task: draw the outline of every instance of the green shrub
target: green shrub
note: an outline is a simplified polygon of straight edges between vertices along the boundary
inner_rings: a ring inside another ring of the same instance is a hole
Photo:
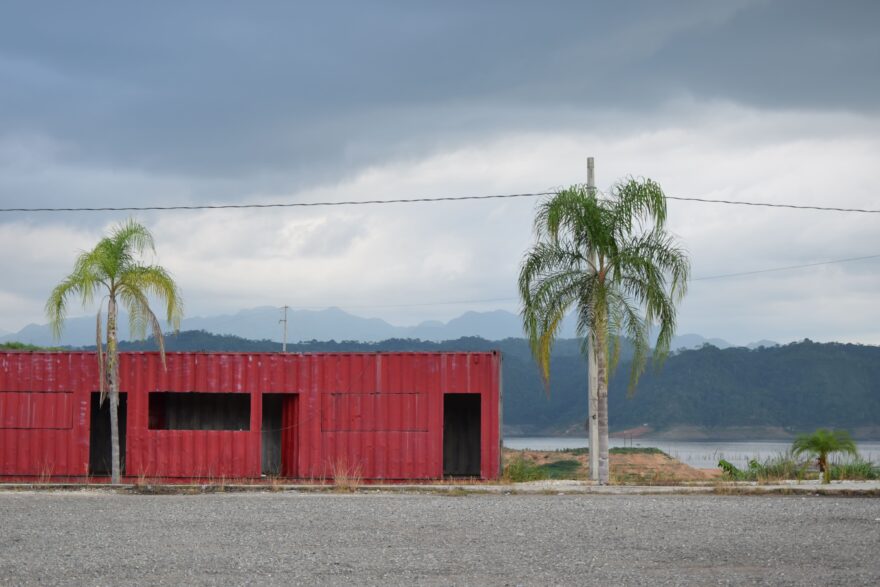
[[[523,482],[547,479],[547,471],[540,467],[520,454],[511,459],[505,467],[503,476],[506,481],[513,482]]]
[[[766,482],[795,479],[803,480],[810,462],[799,462],[790,451],[766,458],[763,462],[753,459],[748,462],[748,469],[740,470],[728,461],[721,459],[718,464],[727,478],[738,481],[749,481]]]
[[[800,461],[790,452],[789,452],[766,458],[763,463],[756,463],[755,467],[750,466],[750,470],[753,470],[757,481],[774,481],[795,479],[802,480],[805,478],[809,465],[809,461]]]
[[[740,470],[734,465],[725,459],[721,459],[718,463],[718,466],[722,471],[725,477],[734,480],[744,480],[746,476],[744,472]]]
[[[839,463],[830,465],[830,473],[831,479],[840,480],[848,479],[849,480],[869,480],[880,479],[880,467],[876,467],[872,462],[864,460],[859,457],[849,462]]]

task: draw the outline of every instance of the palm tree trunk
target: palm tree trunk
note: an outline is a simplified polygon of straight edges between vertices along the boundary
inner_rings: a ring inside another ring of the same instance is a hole
[[[120,454],[118,417],[119,395],[119,377],[117,342],[117,310],[115,298],[111,293],[108,304],[107,341],[108,380],[110,407],[111,449],[111,483],[120,484]]]
[[[589,388],[588,401],[588,421],[590,456],[590,462],[589,466],[590,474],[590,479],[594,482],[599,482],[599,442],[598,419],[598,398],[597,351],[595,338],[591,332],[588,336],[588,384]]]
[[[609,482],[609,440],[608,417],[608,405],[607,401],[608,389],[607,366],[607,344],[598,336],[596,357],[597,361],[598,397],[598,464],[598,483],[606,486]]]

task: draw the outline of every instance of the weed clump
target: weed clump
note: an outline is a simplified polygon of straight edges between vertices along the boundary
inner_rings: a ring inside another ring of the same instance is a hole
[[[503,475],[504,480],[511,483],[544,480],[548,478],[546,469],[525,458],[521,453],[511,459],[504,468]]]
[[[737,481],[751,481],[761,483],[775,482],[787,480],[798,480],[813,479],[817,478],[817,473],[812,466],[814,459],[800,460],[790,451],[769,457],[762,462],[752,458],[748,463],[748,468],[740,469],[722,458],[717,464],[722,470],[725,479]],[[871,462],[858,457],[852,461],[830,464],[830,473],[831,479],[840,480],[863,480],[880,479],[880,469]]]
[[[848,462],[830,465],[830,473],[831,479],[838,480],[848,479],[849,480],[873,480],[880,479],[880,467],[875,466],[872,462],[864,460],[860,457]]]

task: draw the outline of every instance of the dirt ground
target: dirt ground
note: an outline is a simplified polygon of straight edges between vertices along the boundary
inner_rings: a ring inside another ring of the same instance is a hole
[[[718,480],[722,475],[721,469],[698,469],[687,465],[663,453],[636,453],[625,454],[610,454],[610,470],[612,482],[621,483],[656,484],[681,483]],[[542,465],[564,460],[576,460],[582,464],[575,477],[581,479],[589,479],[589,455],[581,451],[553,451],[517,450],[505,449],[505,461],[520,455],[537,465]]]

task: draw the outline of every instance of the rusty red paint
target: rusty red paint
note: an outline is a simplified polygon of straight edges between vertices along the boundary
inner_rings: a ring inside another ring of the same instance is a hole
[[[126,475],[130,477],[257,478],[261,473],[261,445],[263,394],[281,394],[281,475],[286,477],[306,479],[329,479],[340,466],[368,480],[434,479],[443,476],[443,396],[447,393],[469,393],[481,395],[480,477],[493,480],[500,475],[500,353],[350,353],[328,354],[168,353],[164,370],[158,353],[121,353],[120,358],[120,388],[127,396]],[[0,477],[83,477],[88,475],[92,393],[97,391],[98,372],[95,354],[75,352],[0,352]],[[246,430],[151,430],[149,426],[149,392],[240,393],[250,395],[250,427]]]

